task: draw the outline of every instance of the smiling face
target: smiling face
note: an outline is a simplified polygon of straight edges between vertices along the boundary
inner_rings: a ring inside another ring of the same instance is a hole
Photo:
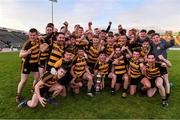
[[[78,49],[77,53],[79,57],[84,57],[84,55],[85,53],[83,49]]]
[[[28,34],[30,40],[37,40],[38,36],[39,35],[35,32],[29,32],[29,36]]]
[[[132,56],[134,60],[138,60],[140,56],[140,53],[138,51],[134,51]]]
[[[51,27],[46,27],[46,34],[51,34],[53,32],[53,28]]]
[[[106,54],[105,53],[101,53],[99,56],[99,61],[101,62],[105,62],[106,60]]]
[[[149,48],[149,42],[146,41],[142,43],[142,48],[146,49]]]
[[[126,43],[127,37],[124,35],[123,35],[119,37],[118,42],[119,45],[122,46],[126,45]]]
[[[154,35],[152,38],[153,43],[156,45],[158,45],[160,42],[160,36],[158,35]]]
[[[68,60],[66,61],[71,61],[73,58],[73,54],[70,52],[66,51],[64,55],[64,59]]]
[[[64,43],[65,41],[65,36],[63,34],[59,34],[56,38],[57,38],[57,43],[60,44]]]
[[[147,58],[147,62],[150,64],[154,64],[155,62],[155,56],[153,55],[148,55]]]
[[[62,78],[66,73],[66,69],[65,71],[62,67],[58,69],[57,74],[58,79]]]
[[[107,44],[111,46],[114,44],[114,38],[109,36],[107,38]]]

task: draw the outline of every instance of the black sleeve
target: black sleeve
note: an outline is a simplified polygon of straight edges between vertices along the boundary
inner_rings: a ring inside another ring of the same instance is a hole
[[[106,33],[108,33],[111,27],[111,25],[108,25],[107,30],[106,28]]]
[[[97,61],[94,67],[95,70],[98,70],[99,69],[99,65]]]
[[[27,40],[24,44],[23,43],[22,50],[27,50],[31,48],[31,41]]]

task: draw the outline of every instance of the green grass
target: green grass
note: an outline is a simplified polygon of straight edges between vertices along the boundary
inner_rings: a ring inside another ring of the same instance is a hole
[[[90,98],[85,95],[85,91],[81,92],[79,96],[73,97],[69,95],[65,98],[58,97],[57,99],[60,103],[60,105],[56,106],[49,105],[45,108],[43,108],[39,105],[37,108],[33,109],[27,108],[21,109],[17,109],[17,105],[15,102],[15,96],[18,83],[20,79],[20,58],[18,58],[18,53],[0,53],[0,118],[10,118],[8,119],[17,118],[25,119],[40,118],[52,119],[65,118],[92,118],[90,119],[97,118],[101,119],[110,118],[124,118],[128,119],[129,118],[133,119],[144,118],[152,118],[157,119],[164,118],[175,119],[180,118],[180,81],[179,83],[180,75],[180,51],[169,51],[169,59],[173,65],[169,70],[169,74],[170,80],[174,83],[174,87],[172,89],[170,100],[170,104],[168,108],[163,108],[161,105],[161,99],[158,93],[153,98],[141,97],[137,95],[133,96],[129,96],[125,99],[121,99],[121,92],[119,92],[114,96],[109,95],[109,90],[105,90],[102,95],[97,96],[93,98]],[[32,84],[33,78],[31,76],[27,83],[25,88],[23,92],[23,96],[27,99],[30,99],[32,94],[30,93],[30,89]]]

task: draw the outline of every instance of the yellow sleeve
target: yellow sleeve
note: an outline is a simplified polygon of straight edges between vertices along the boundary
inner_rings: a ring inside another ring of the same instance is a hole
[[[62,58],[58,60],[54,65],[55,68],[57,68],[61,66],[62,64]]]

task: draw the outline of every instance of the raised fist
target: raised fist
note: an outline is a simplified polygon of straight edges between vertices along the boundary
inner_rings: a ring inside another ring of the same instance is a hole
[[[92,22],[89,22],[88,25],[91,26],[92,24]]]
[[[109,25],[113,24],[111,23],[113,22],[109,21]]]
[[[66,20],[63,24],[66,26],[68,26],[68,22]]]

